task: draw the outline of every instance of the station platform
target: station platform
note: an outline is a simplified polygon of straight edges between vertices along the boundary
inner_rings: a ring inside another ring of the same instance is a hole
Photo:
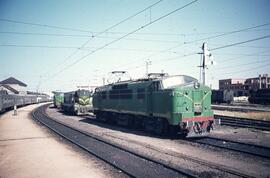
[[[44,128],[37,124],[31,117],[30,112],[39,105],[32,105],[21,108],[18,109],[18,116],[13,115],[13,110],[0,115],[0,178],[23,177],[65,177],[106,177],[110,176],[95,160],[75,151],[71,146],[62,142],[57,138],[51,134]]]

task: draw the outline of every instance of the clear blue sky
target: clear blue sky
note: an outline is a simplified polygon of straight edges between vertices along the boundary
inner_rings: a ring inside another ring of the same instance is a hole
[[[83,56],[104,45],[190,2],[192,0],[164,0],[135,17],[92,39],[82,49],[78,49],[91,37],[131,15],[158,1],[156,0],[140,0],[136,1],[124,0],[87,0],[83,1],[71,0],[48,0],[44,1],[28,0],[0,0],[0,80],[12,76],[28,84],[28,90],[35,90],[40,82],[40,91],[60,90],[65,91],[75,89],[77,85],[102,85],[102,77],[109,78],[108,72],[115,70],[127,70],[132,78],[142,77],[145,73],[145,62],[148,58],[153,63],[149,68],[149,72],[166,72],[170,74],[184,74],[199,78],[199,70],[200,56],[198,54],[182,57],[187,54],[201,52],[200,48],[203,42],[207,42],[210,50],[222,46],[270,35],[270,24],[265,26],[237,33],[211,38],[216,35],[268,23],[270,22],[270,0],[264,0],[228,0],[224,1],[218,0],[201,0],[157,22],[150,25],[131,35],[88,56],[74,65],[70,65]],[[209,84],[217,88],[219,79],[255,77],[263,73],[270,73],[270,38],[260,40],[212,51],[215,60],[217,65],[209,67],[208,74]],[[45,25],[39,26],[11,22],[7,20]],[[52,28],[46,25],[70,28],[66,29]],[[179,47],[171,49],[174,45]]]

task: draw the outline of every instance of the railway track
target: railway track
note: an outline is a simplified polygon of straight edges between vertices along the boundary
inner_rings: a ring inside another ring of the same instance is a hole
[[[212,169],[218,170],[219,171],[224,172],[230,175],[241,177],[245,177],[249,178],[253,177],[253,176],[239,171],[234,168],[224,165],[215,163],[202,159],[192,156],[177,152],[171,153],[165,151],[157,148],[153,146],[147,144],[143,144],[137,141],[131,140],[127,140],[129,141],[128,142],[136,144],[147,149],[150,149],[154,151],[158,152],[162,154],[165,154],[169,156],[176,157],[176,158],[188,160],[194,163],[201,165],[203,165]],[[123,138],[117,137],[110,135],[110,137],[114,137],[115,139],[119,139],[125,141],[127,141]]]
[[[109,141],[104,140],[99,136],[86,132],[72,128],[52,119],[54,119],[46,115],[45,111],[46,105],[42,109],[41,108],[33,113],[34,117],[40,122],[44,124],[55,132],[59,134],[58,128],[54,128],[50,126],[51,122],[65,128],[71,129],[73,131],[65,131],[69,133],[69,136],[65,136],[62,132],[60,135],[64,135],[68,140],[101,159],[119,169],[128,175],[132,177],[164,177],[171,176],[172,173],[174,177],[202,177],[199,173],[184,169],[178,167],[178,166],[167,163],[158,159],[152,158],[146,155],[135,153],[131,150],[127,148],[122,148],[121,145],[116,145]],[[158,152],[161,154],[163,154],[177,158],[187,160],[193,163],[206,166],[210,169],[216,170],[225,173],[225,174],[240,177],[254,177],[250,175],[239,171],[231,167],[214,163],[192,156],[187,155],[180,153],[170,153],[147,144],[147,145],[132,140],[128,140],[128,141],[141,146],[147,149]],[[106,147],[106,146],[113,147],[113,149],[120,150],[120,153],[118,154],[113,153],[113,151],[100,151],[96,152],[95,149]],[[77,143],[81,136],[77,136],[82,134],[82,137],[89,137],[91,140],[84,140],[83,143]],[[91,144],[91,141],[97,142],[101,142],[103,145],[95,146],[93,151],[93,144]],[[135,159],[129,159],[129,156],[125,156],[124,153],[129,154],[133,157],[138,157]],[[144,164],[136,163],[136,159],[142,159]],[[166,170],[160,170],[161,174],[156,171],[161,168]],[[114,155],[106,155],[111,152]],[[117,137],[117,139],[125,139]],[[85,147],[84,143],[88,143]],[[131,163],[136,165],[128,165]],[[119,157],[125,160],[118,159]],[[146,176],[145,171],[148,171]],[[148,166],[145,162],[148,162]],[[154,168],[156,170],[150,170]],[[75,136],[72,134],[74,132]],[[139,170],[139,173],[136,172]]]
[[[177,168],[177,169],[151,159],[135,153],[105,141],[76,129],[70,127],[54,120],[45,114],[45,108],[49,106],[47,104],[36,109],[32,114],[35,119],[53,131],[66,139],[72,143],[78,146],[93,155],[120,170],[131,177],[194,177],[199,177],[188,170],[184,170]]]
[[[250,119],[234,117],[230,116],[214,115],[215,119],[220,119],[220,124],[223,125],[233,126],[240,127],[244,127],[257,129],[262,130],[270,131],[270,121],[266,121],[260,120]]]
[[[223,148],[230,150],[236,151],[249,154],[266,158],[270,158],[270,148],[268,147],[261,146],[244,143],[234,141],[230,140],[217,138],[211,137],[204,137],[206,138],[193,139],[191,140],[197,143],[204,144],[216,147]]]
[[[233,104],[229,105],[218,105],[212,104],[212,109],[221,110],[233,111],[244,112],[270,112],[270,107],[263,106],[259,105],[231,105]]]

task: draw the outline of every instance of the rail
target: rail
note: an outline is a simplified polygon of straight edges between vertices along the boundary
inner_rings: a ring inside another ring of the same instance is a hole
[[[187,170],[183,170],[174,168],[162,163],[143,156],[107,142],[87,133],[70,127],[54,120],[45,114],[45,108],[49,106],[47,104],[36,109],[32,114],[35,119],[46,126],[53,131],[86,151],[107,163],[120,170],[131,177],[199,177],[190,172]]]

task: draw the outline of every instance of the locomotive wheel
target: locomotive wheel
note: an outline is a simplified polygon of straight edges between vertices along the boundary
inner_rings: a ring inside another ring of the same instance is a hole
[[[135,129],[136,128],[136,124],[135,119],[131,116],[127,116],[128,118],[128,127],[132,129]]]
[[[161,118],[158,118],[155,123],[155,134],[163,136],[167,134],[168,130],[168,125],[167,121]]]
[[[172,138],[176,138],[178,132],[178,128],[176,126],[172,125],[170,125],[169,127],[169,131],[168,134],[169,132],[169,137]]]
[[[162,119],[158,118],[157,118],[155,122],[155,130],[154,128],[155,134],[160,135],[164,134],[163,133],[164,127],[164,121]]]

